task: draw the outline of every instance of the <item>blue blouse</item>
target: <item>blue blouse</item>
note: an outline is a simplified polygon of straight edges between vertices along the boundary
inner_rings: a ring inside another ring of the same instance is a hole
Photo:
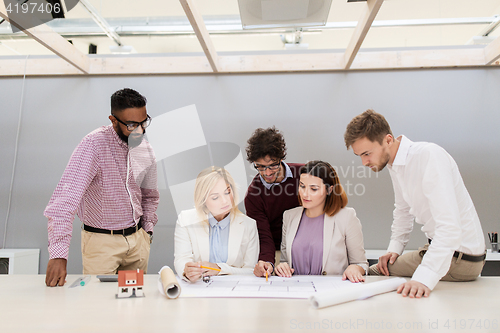
[[[228,258],[228,245],[230,225],[230,213],[222,220],[218,222],[209,212],[208,219],[210,226],[209,230],[210,248],[210,252],[209,261],[212,263],[226,263]]]

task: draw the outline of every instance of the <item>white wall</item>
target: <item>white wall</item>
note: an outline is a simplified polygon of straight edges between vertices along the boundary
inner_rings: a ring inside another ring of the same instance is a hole
[[[41,248],[40,272],[44,273],[48,261],[46,219],[42,214],[74,148],[86,134],[101,125],[109,124],[109,98],[113,92],[124,87],[133,87],[148,98],[148,113],[154,117],[189,104],[196,104],[206,138],[211,142],[232,142],[244,149],[248,138],[255,128],[275,125],[284,133],[288,148],[287,162],[303,162],[313,159],[323,159],[337,167],[343,184],[350,184],[351,197],[349,205],[355,208],[363,226],[366,249],[384,249],[388,244],[392,219],[393,197],[392,185],[387,170],[376,175],[361,167],[360,160],[344,147],[343,134],[350,119],[370,107],[385,115],[391,125],[395,135],[404,134],[414,141],[432,141],[444,147],[456,160],[480,216],[484,231],[499,231],[500,201],[500,179],[497,175],[500,165],[498,129],[500,125],[499,69],[461,69],[457,70],[432,70],[260,75],[83,77],[26,78],[23,101],[21,97],[23,82],[21,78],[0,78],[1,121],[0,174],[0,248]],[[176,214],[169,191],[162,190],[158,213],[160,221],[156,229],[148,273],[156,273],[163,264],[173,264],[173,236]],[[22,120],[10,215],[8,220],[6,243],[2,245],[14,154],[14,145],[22,102]],[[80,221],[75,219],[68,269],[69,273],[81,273],[80,234]],[[417,224],[408,247],[413,249],[425,243],[425,239]],[[248,167],[248,178],[255,173]]]

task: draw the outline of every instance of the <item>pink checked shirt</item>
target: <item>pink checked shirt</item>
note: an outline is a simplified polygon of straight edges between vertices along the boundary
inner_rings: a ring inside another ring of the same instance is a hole
[[[136,225],[142,217],[142,224],[145,231],[152,231],[158,219],[155,213],[159,202],[159,193],[157,187],[157,174],[155,157],[152,148],[145,139],[139,146],[129,149],[128,145],[120,139],[111,125],[101,127],[87,135],[75,149],[63,174],[44,213],[48,220],[49,251],[50,259],[57,258],[68,258],[69,248],[72,231],[72,223],[76,212],[83,224],[102,229],[115,230],[127,228]]]

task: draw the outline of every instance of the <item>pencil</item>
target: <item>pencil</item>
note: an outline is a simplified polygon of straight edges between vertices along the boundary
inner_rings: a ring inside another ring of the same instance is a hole
[[[267,269],[265,274],[266,278],[266,282],[268,282],[268,273]]]
[[[215,268],[204,266],[200,266],[201,268],[213,270],[221,272],[220,271],[222,270],[220,269]]]

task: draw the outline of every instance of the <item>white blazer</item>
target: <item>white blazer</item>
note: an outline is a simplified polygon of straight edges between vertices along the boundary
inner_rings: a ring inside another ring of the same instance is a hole
[[[174,265],[178,275],[182,277],[186,262],[209,261],[210,252],[209,225],[206,221],[201,221],[195,209],[183,211],[179,214],[175,230],[174,243]],[[228,247],[228,258],[226,263],[217,263],[221,269],[220,274],[253,274],[254,267],[257,262],[259,253],[259,241],[256,221],[243,214],[238,214],[230,224]]]
[[[322,275],[342,275],[345,269],[351,264],[359,264],[366,272],[368,265],[364,248],[361,223],[357,217],[354,209],[349,207],[343,208],[333,216],[324,215],[323,248]],[[283,219],[282,239],[281,248],[281,262],[288,262],[289,266],[292,267],[292,245],[299,226],[304,208],[300,206],[284,212]]]

